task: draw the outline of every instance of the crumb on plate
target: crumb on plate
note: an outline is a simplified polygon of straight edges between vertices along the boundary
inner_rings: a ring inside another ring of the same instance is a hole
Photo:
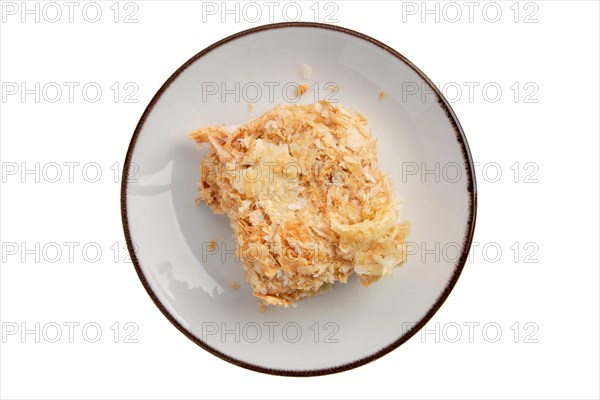
[[[308,86],[305,84],[301,84],[297,86],[297,97],[301,97],[302,95],[308,91]]]
[[[214,240],[210,240],[208,243],[207,249],[211,252],[213,252],[215,251],[217,247],[217,243],[216,240],[212,239]]]
[[[310,79],[310,78],[312,75],[312,68],[308,65],[306,63],[302,63],[299,70],[300,74],[301,77],[306,80]]]
[[[379,100],[383,100],[385,98],[385,94],[384,91],[381,91],[379,94]]]

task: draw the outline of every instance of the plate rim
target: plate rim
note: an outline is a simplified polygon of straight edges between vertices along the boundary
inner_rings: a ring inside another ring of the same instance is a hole
[[[477,189],[474,164],[466,136],[458,119],[447,100],[436,86],[420,69],[404,56],[389,46],[363,33],[340,26],[314,22],[284,22],[262,25],[235,33],[210,45],[190,58],[169,77],[152,98],[137,124],[127,150],[122,174],[120,199],[121,217],[127,248],[138,277],[146,291],[158,309],[178,330],[194,343],[210,353],[230,363],[249,370],[273,375],[303,377],[318,376],[338,373],[359,367],[378,359],[396,349],[415,335],[437,312],[446,300],[456,284],[466,262],[473,239],[477,212]],[[452,275],[443,291],[421,320],[413,326],[396,340],[370,355],[351,362],[328,368],[300,370],[288,370],[265,367],[237,359],[222,352],[203,341],[179,323],[160,301],[143,272],[133,246],[127,212],[127,199],[128,177],[135,145],[146,120],[162,95],[184,70],[209,52],[231,41],[259,32],[286,28],[306,28],[332,30],[364,40],[386,51],[406,64],[415,72],[432,88],[437,100],[451,124],[461,148],[462,156],[466,166],[467,188],[469,195],[469,216],[463,241],[461,255],[455,265]]]

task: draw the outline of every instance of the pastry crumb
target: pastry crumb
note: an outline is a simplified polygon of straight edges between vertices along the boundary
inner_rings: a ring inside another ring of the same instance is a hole
[[[381,91],[379,94],[379,100],[383,100],[385,98],[385,94],[384,91]]]
[[[297,97],[301,97],[302,95],[308,91],[308,86],[305,84],[300,84],[297,88]]]
[[[209,251],[214,252],[216,250],[217,246],[217,244],[216,240],[212,239],[214,240],[209,241],[207,247]]]
[[[239,289],[240,287],[240,285],[236,282],[234,281],[233,283],[232,281],[230,285],[232,289]]]
[[[248,103],[247,108],[248,106],[248,113],[251,114],[254,112],[254,107],[255,109],[254,103]]]
[[[329,87],[329,90],[332,92],[338,92],[339,90],[339,85],[333,85]]]
[[[313,72],[311,67],[305,63],[302,63],[300,67],[300,75],[303,79],[308,80],[312,76],[312,72]]]

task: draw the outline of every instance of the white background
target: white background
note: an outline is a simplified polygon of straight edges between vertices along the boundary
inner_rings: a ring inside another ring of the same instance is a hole
[[[67,5],[57,2],[63,18],[52,24],[56,10],[39,3],[39,23],[33,13],[21,22],[21,2],[4,2],[0,32],[0,79],[3,85],[0,115],[2,176],[1,207],[2,255],[0,305],[2,326],[0,388],[1,398],[279,398],[295,397],[380,398],[599,398],[599,261],[598,257],[599,121],[599,5],[596,1],[572,2],[557,1],[478,3],[470,17],[468,4],[427,2],[339,2],[327,8],[321,2],[317,19],[311,2],[299,2],[304,21],[322,21],[333,10],[339,25],[368,34],[401,52],[444,88],[466,132],[478,170],[479,201],[475,242],[471,258],[452,294],[427,326],[430,333],[418,335],[387,356],[355,370],[317,378],[288,378],[264,375],[231,365],[197,347],[168,322],[148,297],[126,257],[119,205],[120,169],[133,130],[146,105],[168,76],[191,56],[221,38],[256,25],[284,21],[281,2],[270,19],[267,7],[259,1],[264,16],[257,22],[244,21],[243,3],[238,16],[204,15],[201,2],[138,1],[130,5],[99,2],[103,14],[96,24],[82,18],[83,1],[76,7],[70,23]],[[102,97],[94,104],[82,95],[81,88],[90,81],[102,87]],[[96,335],[92,327],[84,337],[82,326],[93,322],[103,330],[96,344],[87,342]],[[21,98],[22,82],[31,90],[40,82],[39,103],[33,93]],[[55,93],[48,82],[61,84],[63,98],[52,104]],[[98,164],[103,176],[94,184],[95,164],[81,174],[86,163]],[[23,328],[34,330],[39,322],[39,344],[34,333],[21,336]],[[56,171],[53,162],[61,165],[62,179],[52,184]],[[65,162],[77,163],[70,183]],[[37,161],[41,172],[22,175],[22,167],[33,169]],[[64,82],[75,82],[73,103]],[[55,323],[62,327],[62,337],[54,344]],[[77,323],[71,343],[66,324]],[[123,19],[134,10],[136,23],[124,23]],[[71,260],[65,242],[76,242]],[[23,248],[34,249],[37,242],[40,250],[27,255]],[[470,336],[467,324],[478,323]],[[95,247],[103,251],[95,263]],[[129,101],[124,96],[139,87]],[[424,6],[438,13],[423,14]],[[498,98],[493,89],[499,87],[503,92]],[[453,24],[458,9],[463,16]],[[63,251],[57,258],[55,242]],[[463,336],[455,340],[458,325]],[[495,23],[497,7],[503,12]],[[115,7],[120,11],[115,24]]]

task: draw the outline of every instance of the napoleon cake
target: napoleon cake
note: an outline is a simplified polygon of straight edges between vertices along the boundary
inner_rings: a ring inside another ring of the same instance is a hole
[[[214,213],[228,215],[245,276],[261,305],[294,306],[298,300],[324,292],[336,282],[346,283],[353,273],[365,287],[391,273],[406,261],[406,239],[409,232],[409,224],[400,220],[399,201],[388,178],[378,167],[376,144],[364,117],[339,105],[323,101],[305,105],[278,105],[258,118],[236,127],[221,126],[207,126],[189,134],[198,144],[209,144],[209,154],[202,162],[197,201],[206,203]]]

